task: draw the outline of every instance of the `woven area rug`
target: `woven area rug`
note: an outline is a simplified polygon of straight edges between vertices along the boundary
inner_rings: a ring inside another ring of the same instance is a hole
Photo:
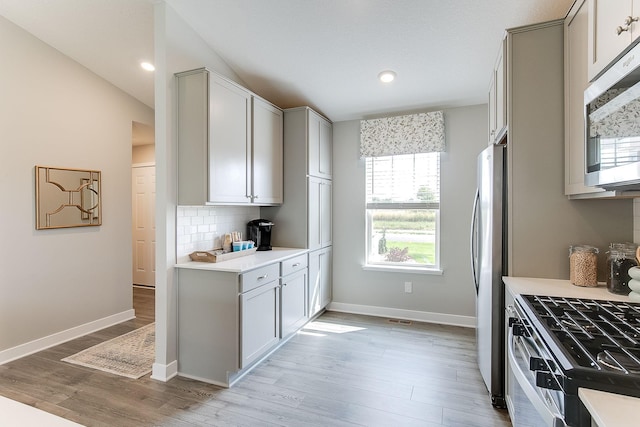
[[[61,360],[63,361],[135,379],[151,372],[155,357],[155,322],[143,327],[94,346],[68,357]]]

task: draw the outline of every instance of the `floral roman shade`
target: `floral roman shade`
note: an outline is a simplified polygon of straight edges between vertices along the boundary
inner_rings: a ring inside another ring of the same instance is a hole
[[[372,157],[445,151],[444,115],[442,111],[433,112],[366,120],[361,120],[361,134],[360,153],[361,157]]]

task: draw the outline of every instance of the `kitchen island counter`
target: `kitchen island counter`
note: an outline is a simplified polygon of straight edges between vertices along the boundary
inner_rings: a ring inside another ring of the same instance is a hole
[[[243,273],[271,264],[275,263],[300,255],[307,253],[308,249],[275,247],[269,251],[258,251],[250,255],[244,256],[221,262],[213,263],[208,262],[188,261],[176,264],[175,268],[204,270],[237,273]]]
[[[633,397],[583,388],[579,388],[578,394],[581,400],[591,415],[597,427],[629,427],[638,425],[635,414],[640,403],[640,399]],[[594,287],[581,287],[573,285],[567,280],[514,277],[502,277],[507,289],[513,296],[521,294],[594,299],[598,300],[631,301],[627,295],[617,295],[609,292],[604,284]]]

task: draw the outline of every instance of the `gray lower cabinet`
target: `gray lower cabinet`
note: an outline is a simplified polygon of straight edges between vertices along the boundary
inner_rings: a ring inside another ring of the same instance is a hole
[[[230,386],[260,360],[283,343],[283,339],[291,336],[308,321],[307,253],[251,270],[243,273],[202,269],[178,268],[178,305],[177,309],[178,327],[178,373],[182,376],[226,387]]]
[[[320,312],[331,302],[332,296],[332,247],[331,246],[318,250],[309,252],[308,256],[309,270],[309,317],[313,317]]]
[[[278,278],[240,295],[241,321],[241,344],[240,348],[241,360],[240,369],[248,367],[267,351],[278,343],[280,339],[280,297],[279,290],[280,286]]]
[[[282,262],[281,295],[281,337],[285,338],[293,334],[307,322],[308,318],[308,301],[307,303],[308,281],[307,254]]]
[[[234,273],[191,269],[178,269],[178,305],[177,309],[178,327],[178,373],[183,376],[227,387],[233,382],[232,374],[240,370],[240,330],[239,326],[240,312],[238,274]]]

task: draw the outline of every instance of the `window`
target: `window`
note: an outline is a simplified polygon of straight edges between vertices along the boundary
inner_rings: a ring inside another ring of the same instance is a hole
[[[440,205],[439,152],[431,152],[366,158],[366,206],[367,228],[367,265],[431,268],[439,269],[439,211]]]

